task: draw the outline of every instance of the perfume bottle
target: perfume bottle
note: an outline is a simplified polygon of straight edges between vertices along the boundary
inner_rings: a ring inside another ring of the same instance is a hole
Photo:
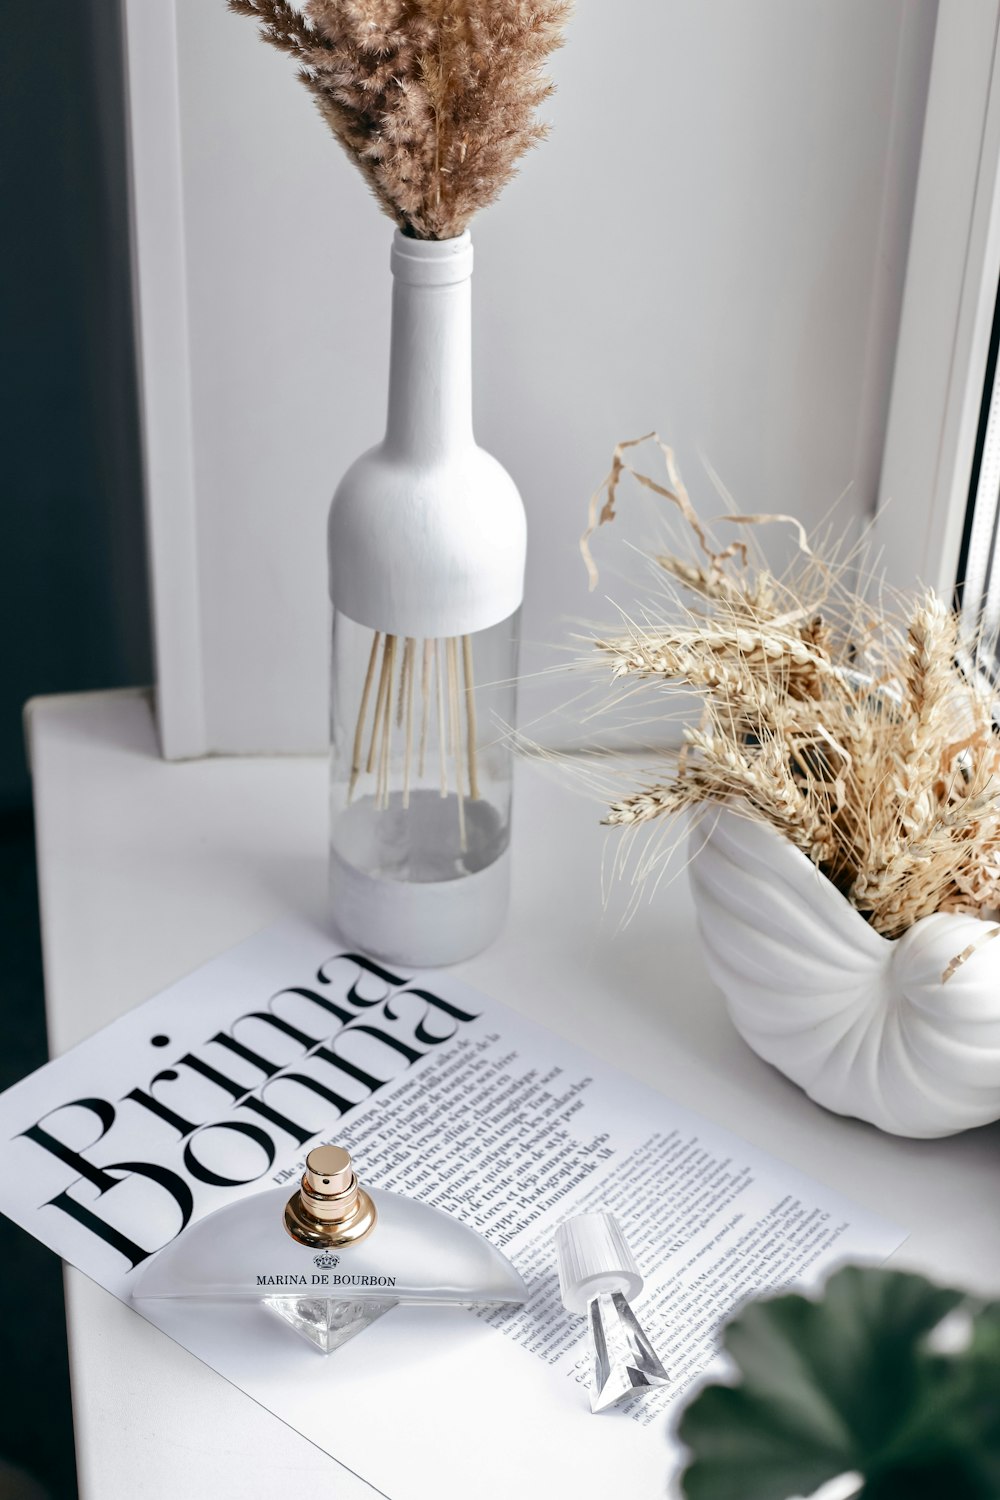
[[[392,1192],[364,1188],[357,1179],[349,1152],[328,1144],[310,1151],[299,1188],[289,1199],[286,1188],[271,1189],[226,1206],[193,1225],[155,1257],[140,1274],[132,1294],[135,1302],[161,1298],[232,1300],[262,1304],[323,1353],[331,1353],[399,1304],[484,1304],[524,1302],[528,1289],[510,1261],[476,1232],[440,1210]]]

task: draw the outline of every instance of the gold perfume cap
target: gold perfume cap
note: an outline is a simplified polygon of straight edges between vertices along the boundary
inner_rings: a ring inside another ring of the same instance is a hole
[[[377,1216],[373,1201],[360,1185],[354,1172],[350,1155],[343,1147],[327,1145],[313,1149],[306,1158],[305,1171],[299,1188],[286,1205],[284,1216],[285,1229],[299,1242],[312,1247],[341,1246],[359,1242],[374,1230]]]

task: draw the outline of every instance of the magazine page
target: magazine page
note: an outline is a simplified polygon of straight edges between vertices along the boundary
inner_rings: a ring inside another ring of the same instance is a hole
[[[295,1187],[309,1149],[333,1141],[349,1148],[364,1184],[417,1198],[465,1221],[511,1258],[530,1288],[525,1305],[483,1308],[399,1306],[326,1358],[259,1303],[143,1301],[141,1314],[393,1500],[509,1500],[510,1493],[561,1494],[592,1500],[623,1493],[640,1500],[670,1495],[680,1456],[671,1434],[671,1409],[711,1366],[719,1322],[748,1294],[815,1282],[843,1259],[882,1260],[902,1242],[903,1232],[444,972],[415,974],[342,950],[322,929],[295,921],[267,930],[216,959],[0,1096],[0,1209],[126,1303],[141,1268],[202,1216],[264,1188]],[[584,1319],[566,1313],[559,1298],[553,1231],[570,1214],[601,1208],[616,1213],[646,1281],[635,1307],[672,1379],[664,1390],[644,1392],[597,1416],[590,1413]]]

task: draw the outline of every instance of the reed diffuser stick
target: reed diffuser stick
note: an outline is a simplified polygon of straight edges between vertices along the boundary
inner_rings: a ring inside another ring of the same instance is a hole
[[[476,709],[475,704],[472,649],[471,640],[468,635],[463,635],[462,641],[467,729],[470,796],[474,801],[479,799]]]
[[[381,746],[380,750],[377,804],[384,809],[389,808],[390,755],[392,720],[392,684],[395,665],[397,638],[389,634],[386,638],[384,662],[387,669],[385,694],[383,704]]]
[[[430,675],[432,660],[432,640],[425,640],[423,644],[423,653],[421,683],[421,721],[418,766],[418,775],[422,778],[425,773],[427,739],[429,723],[430,697]]]
[[[404,719],[407,672],[407,666],[411,641],[409,637],[404,637],[402,665],[396,700],[396,726],[401,729]]]
[[[442,686],[443,665],[439,642],[434,640],[434,666],[440,769],[440,798],[447,798],[447,781],[446,740],[444,697]]]
[[[403,686],[405,730],[404,766],[403,785],[403,808],[408,809],[410,805],[410,787],[413,744],[413,710],[414,660],[416,641],[412,638],[407,638],[405,647],[403,671],[401,675]]]
[[[363,738],[369,700],[376,670],[378,653],[382,632],[375,631],[364,683],[353,746],[351,769],[348,793],[348,802],[352,799],[361,769],[363,750]]]
[[[388,699],[391,688],[390,657],[390,642],[394,643],[394,637],[387,635],[384,640],[382,662],[369,750],[366,765],[366,773],[372,774],[375,767],[379,733],[384,704]]]
[[[448,637],[446,644],[448,693],[450,717],[450,747],[454,761],[460,842],[462,852],[467,848],[466,839],[462,753],[461,716],[459,698],[459,678],[457,660],[457,646],[455,637]]]

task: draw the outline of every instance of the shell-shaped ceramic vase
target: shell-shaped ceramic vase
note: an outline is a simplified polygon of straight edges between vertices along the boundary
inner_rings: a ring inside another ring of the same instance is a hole
[[[750,1046],[827,1109],[870,1122],[885,1131],[911,1137],[941,1137],[1000,1119],[1000,940],[983,944],[945,979],[951,961],[993,929],[975,917],[939,913],[925,917],[894,941],[879,935],[805,855],[769,827],[726,809],[710,811],[692,833],[691,883],[709,972],[725,996],[733,1022]]]

